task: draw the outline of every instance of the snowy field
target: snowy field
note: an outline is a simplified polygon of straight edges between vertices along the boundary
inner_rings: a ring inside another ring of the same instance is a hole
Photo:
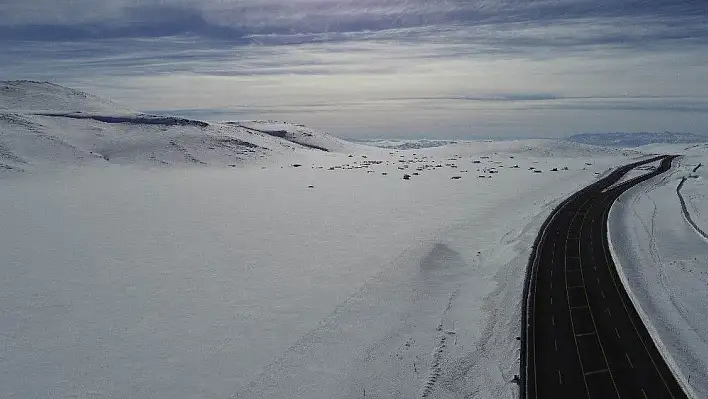
[[[624,194],[612,209],[609,222],[612,245],[624,275],[625,284],[630,288],[635,304],[641,308],[644,320],[683,384],[697,398],[708,397],[708,295],[708,239],[703,232],[708,231],[708,188],[706,184],[708,155],[708,145],[677,145],[649,145],[646,151],[680,154],[686,154],[674,162],[674,168],[669,172],[634,188]],[[684,214],[676,188],[685,177],[681,193],[685,201],[688,219]],[[689,219],[695,222],[697,229],[689,223]]]
[[[23,82],[0,85],[0,98],[0,250],[3,255],[0,284],[0,398],[169,398],[173,397],[234,398],[342,397],[431,398],[472,397],[515,398],[519,391],[512,379],[518,371],[520,303],[527,262],[537,230],[554,205],[611,168],[639,157],[641,153],[552,140],[458,142],[432,148],[428,142],[402,144],[407,150],[353,144],[301,126],[272,122],[209,123],[134,113],[88,95],[52,85]],[[690,267],[685,279],[705,278],[705,268]],[[687,182],[686,191],[693,206],[701,208],[700,199]]]
[[[645,165],[639,166],[629,171],[621,178],[615,183],[607,188],[605,191],[609,190],[626,182],[640,177],[650,173],[659,167],[661,163],[661,159],[656,161]]]

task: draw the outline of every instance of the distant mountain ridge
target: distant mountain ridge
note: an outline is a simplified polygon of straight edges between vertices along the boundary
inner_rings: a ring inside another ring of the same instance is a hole
[[[567,140],[579,143],[603,146],[622,147],[638,147],[643,145],[664,143],[669,144],[700,143],[704,143],[708,142],[708,136],[700,135],[692,133],[670,132],[642,132],[634,133],[628,132],[586,133],[576,134],[567,138]]]
[[[22,80],[18,81],[0,81],[0,175],[40,168],[53,170],[60,165],[107,164],[138,164],[152,166],[223,165],[236,166],[279,155],[298,156],[310,151],[353,152],[363,146],[345,141],[328,134],[290,123],[269,121],[248,121],[217,123],[167,116],[140,113],[96,96],[52,83]]]

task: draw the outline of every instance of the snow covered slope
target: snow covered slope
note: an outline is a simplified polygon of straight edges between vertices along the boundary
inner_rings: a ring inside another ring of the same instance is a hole
[[[655,144],[642,149],[653,152],[685,154],[676,161],[677,165],[666,175],[649,181],[625,193],[612,208],[609,223],[612,245],[626,282],[635,302],[664,354],[687,388],[698,398],[708,397],[708,277],[708,238],[705,234],[708,229],[708,180],[708,144],[680,145]]]
[[[574,135],[568,138],[569,141],[588,144],[604,146],[625,147],[638,147],[653,144],[663,144],[704,143],[708,142],[708,136],[689,133],[663,132],[640,132],[636,133],[622,132],[615,132],[613,133],[587,133]]]
[[[77,112],[110,113],[129,114],[129,110],[109,101],[100,98],[77,90],[65,87],[48,82],[22,81],[0,81],[0,111],[7,112]]]
[[[450,143],[442,147],[405,150],[373,148],[349,143],[299,126],[268,122],[212,123],[139,114],[79,95],[69,97],[54,85],[14,81],[4,86],[25,87],[30,99],[6,95],[0,117],[0,157],[7,174],[0,185],[0,397],[159,398],[362,398],[442,398],[465,397],[516,398],[517,386],[511,381],[519,366],[520,302],[528,258],[538,228],[557,202],[613,167],[637,157],[632,152],[551,140]]]
[[[88,94],[49,83],[15,81],[0,83],[0,166],[5,171],[19,171],[41,167],[46,169],[61,165],[80,165],[90,163],[112,163],[148,166],[163,165],[238,165],[274,155],[297,156],[314,148],[327,151],[340,151],[363,150],[361,146],[343,141],[326,134],[310,131],[303,127],[285,123],[277,124],[281,137],[264,128],[259,130],[242,127],[237,123],[209,123],[180,118],[149,115],[134,112]]]
[[[301,125],[282,122],[270,121],[242,121],[230,123],[253,132],[264,133],[274,137],[278,137],[305,147],[325,151],[334,151],[345,152],[360,151],[364,149],[353,143],[339,139],[331,135],[313,130]]]

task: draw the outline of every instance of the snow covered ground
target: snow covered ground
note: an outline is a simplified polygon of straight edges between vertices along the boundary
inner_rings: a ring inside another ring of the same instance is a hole
[[[138,113],[85,93],[48,83],[15,81],[0,83],[0,175],[71,166],[102,166],[108,164],[123,164],[150,168],[155,166],[174,167],[189,167],[202,165],[235,166],[251,165],[275,156],[288,157],[295,163],[304,149],[315,149],[322,152],[337,151],[367,151],[371,149],[296,125],[261,121],[216,123]],[[319,144],[313,148],[314,141]]]
[[[4,170],[0,187],[0,332],[0,397],[79,397],[134,398],[138,397],[267,398],[398,397],[402,398],[517,397],[517,387],[510,381],[518,371],[520,302],[527,261],[536,232],[554,205],[610,168],[635,158],[638,153],[560,141],[459,142],[445,146],[405,150],[376,148],[350,143],[296,125],[271,122],[208,123],[140,114],[65,88],[29,82],[11,82],[0,91],[0,155]]]
[[[609,190],[626,182],[639,177],[650,173],[660,166],[662,160],[660,160],[641,166],[635,168],[626,173],[622,178],[612,185],[607,188],[606,191]]]
[[[705,165],[708,161],[708,145],[653,145],[645,151],[683,154],[670,172],[632,189],[623,195],[612,209],[609,222],[612,245],[624,276],[625,284],[630,288],[635,304],[641,308],[643,317],[674,369],[681,377],[683,385],[697,398],[708,397],[708,295],[708,238],[700,233],[708,230],[708,187],[705,182],[708,175]],[[683,178],[687,178],[681,189],[689,218],[694,221],[698,229],[691,226],[683,212],[677,188]]]

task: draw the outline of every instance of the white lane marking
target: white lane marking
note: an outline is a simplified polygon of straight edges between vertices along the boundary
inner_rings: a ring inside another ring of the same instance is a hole
[[[628,354],[626,352],[625,355],[629,364],[631,368],[634,368],[630,358]]]
[[[561,373],[560,369],[556,370],[558,371],[558,376],[560,384],[561,385],[563,385],[562,373]]]
[[[619,340],[620,337],[621,339],[620,334],[617,328],[615,326],[615,330],[614,328],[616,334]]]
[[[621,397],[614,378],[613,374],[609,369],[609,364],[605,350],[601,340],[598,335],[598,342],[608,373],[617,397]],[[588,308],[593,325],[594,331],[598,331],[594,313],[592,308]],[[594,256],[594,247],[591,243],[590,248],[590,252],[592,256],[592,264],[595,271],[597,271]],[[579,261],[579,266],[581,270],[581,276],[584,282],[585,279],[582,262],[582,257]],[[585,225],[587,214],[583,216],[580,230],[582,236],[583,227]],[[587,303],[590,304],[590,298],[586,289],[584,291]],[[578,254],[582,256],[582,246],[580,241],[579,243]],[[589,392],[589,389],[586,376],[584,377],[586,389],[586,392]],[[589,227],[592,233],[592,224]],[[602,293],[603,300],[605,297],[603,291]],[[601,220],[604,220],[604,214]],[[577,337],[576,339],[576,347],[577,345]],[[572,313],[571,315],[571,321],[572,319]],[[601,204],[602,200],[600,200]]]
[[[587,305],[583,305],[585,306],[571,306],[570,308],[571,310],[580,309],[587,309],[590,307]]]
[[[609,369],[600,369],[602,370],[597,370],[589,372],[584,373],[585,375],[586,376],[596,374],[607,372],[609,372]]]
[[[564,259],[564,265],[565,273],[564,278],[566,297],[567,298],[570,316],[570,321],[571,331],[575,332],[575,324],[573,320],[572,309],[573,309],[570,305],[570,293],[568,289],[568,259],[571,258],[567,256],[568,246],[568,240],[569,236],[567,235],[565,240],[566,248],[566,256]],[[584,374],[585,369],[584,368],[582,361],[580,361],[580,365],[581,373],[583,373],[583,380],[586,392],[589,392],[589,388],[588,384],[587,379]],[[576,352],[579,361],[581,359],[580,350],[577,339],[574,335],[574,340]],[[580,269],[582,269],[582,261],[578,256],[577,262]],[[578,253],[580,256],[580,242],[578,239]],[[588,198],[583,205],[585,205],[589,200]],[[581,231],[582,229],[582,223],[581,225]],[[568,234],[571,232],[568,230]]]
[[[657,364],[644,339],[641,335],[640,335],[634,320],[631,316],[628,318],[636,335],[640,340],[646,352],[649,356],[654,367],[663,383],[666,390],[670,392],[667,381],[665,380],[664,376],[659,369]],[[626,312],[629,314],[629,306],[634,310],[634,305],[628,305],[624,298],[622,297],[621,292],[622,292],[619,286],[622,286],[626,293],[626,289],[620,280],[619,284],[612,271],[610,274],[611,280],[616,291],[619,295],[620,300]],[[606,267],[610,270],[610,265],[614,265],[611,261],[611,257],[608,240],[602,240],[603,254],[605,259]],[[611,207],[608,207],[603,213],[603,220],[607,220]],[[647,397],[646,393],[642,390],[645,397]]]

